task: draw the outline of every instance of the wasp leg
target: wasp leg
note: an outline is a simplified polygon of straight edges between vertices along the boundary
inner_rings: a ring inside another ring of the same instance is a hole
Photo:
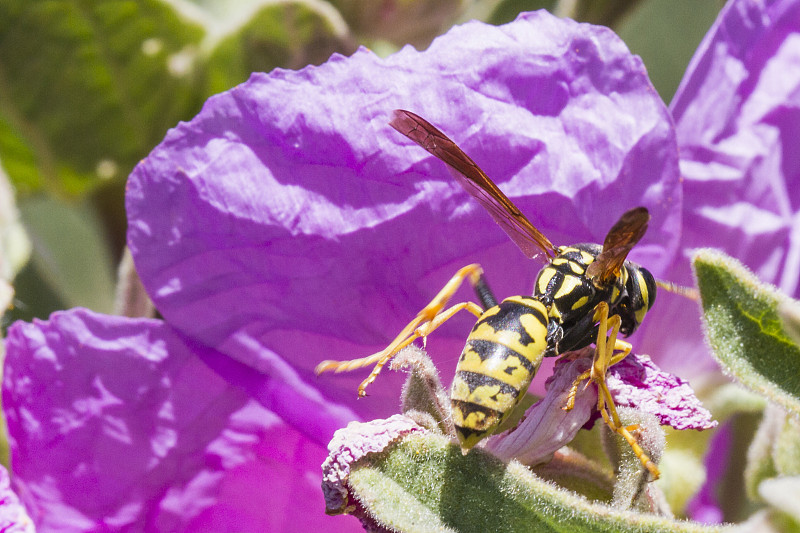
[[[371,373],[358,387],[359,398],[365,396],[365,388],[375,380],[382,368],[396,353],[418,338],[429,334],[462,309],[466,309],[479,317],[482,313],[481,308],[472,302],[463,302],[443,311],[449,300],[467,278],[484,302],[481,292],[491,295],[483,277],[483,271],[479,264],[471,264],[460,269],[428,304],[417,315],[384,350],[366,357],[347,361],[322,361],[315,369],[315,373],[319,374],[326,371],[341,372],[352,370],[375,364]]]
[[[597,384],[598,390],[598,403],[597,408],[607,425],[626,440],[643,465],[651,474],[653,479],[658,479],[660,474],[658,469],[641,447],[631,432],[637,429],[637,425],[623,426],[616,409],[605,379],[608,368],[621,361],[631,352],[632,345],[617,338],[622,319],[617,315],[608,317],[609,310],[607,302],[600,302],[595,311],[595,318],[599,324],[595,355],[591,369],[578,376],[571,387],[564,410],[569,410],[574,407],[575,397],[579,386],[585,379]]]

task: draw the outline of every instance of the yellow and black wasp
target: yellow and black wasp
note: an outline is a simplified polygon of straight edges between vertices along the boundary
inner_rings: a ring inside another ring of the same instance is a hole
[[[459,360],[451,389],[452,418],[462,448],[469,449],[496,430],[512,411],[527,390],[544,357],[556,356],[594,344],[596,348],[592,368],[575,380],[564,409],[572,409],[579,384],[591,379],[598,387],[598,409],[608,426],[627,440],[645,467],[657,478],[658,469],[641,448],[632,433],[636,426],[623,427],[605,381],[607,369],[630,354],[631,345],[617,337],[633,334],[655,301],[656,281],[645,268],[626,260],[629,251],[645,234],[650,216],[646,208],[638,207],[627,211],[609,231],[602,246],[588,243],[556,247],[535,227],[473,161],[450,139],[430,123],[410,111],[396,110],[389,124],[448,165],[457,181],[480,203],[527,256],[533,258],[543,253],[549,261],[538,274],[532,296],[513,296],[498,303],[485,281],[482,269],[477,263],[463,267],[384,350],[368,357],[347,361],[322,361],[315,372],[352,370],[374,364],[372,372],[359,386],[359,396],[364,396],[366,388],[395,354],[419,337],[425,337],[464,308],[478,317]],[[449,300],[465,279],[473,286],[481,305],[468,301],[447,307]]]

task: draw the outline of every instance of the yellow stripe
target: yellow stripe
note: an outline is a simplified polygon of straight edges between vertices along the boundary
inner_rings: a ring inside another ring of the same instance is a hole
[[[459,371],[468,371],[491,377],[518,389],[525,383],[532,378],[532,374],[525,367],[519,356],[509,353],[508,357],[504,358],[500,357],[493,357],[482,360],[480,357],[471,347],[465,349],[462,360],[460,360],[457,369]]]
[[[647,286],[641,271],[637,270],[636,273],[637,279],[637,283],[641,292],[644,305],[643,307],[635,312],[635,316],[637,323],[641,323],[643,321],[644,317],[649,309],[649,294]]]
[[[535,341],[529,345],[522,344],[520,332],[508,330],[495,331],[493,327],[485,323],[478,325],[468,337],[472,340],[483,340],[502,345],[524,356],[530,360],[528,356],[530,352],[535,359],[537,353],[543,351],[546,337],[546,327],[533,315],[524,315],[520,320],[527,334]],[[531,363],[535,362],[531,359]]]
[[[573,305],[571,309],[576,310],[586,305],[589,300],[589,296],[584,296],[580,298]]]
[[[542,302],[537,299],[529,297],[517,296],[512,296],[507,298],[502,302],[511,302],[522,306],[527,308],[532,309],[539,311],[544,318],[546,316],[547,312],[546,306]]]
[[[557,272],[553,267],[547,266],[541,270],[538,280],[537,285],[539,293],[546,293],[548,285],[550,281]]]
[[[569,261],[569,265],[573,273],[580,276],[585,274],[585,269],[578,263],[574,261]]]
[[[451,399],[475,403],[483,407],[493,409],[504,414],[512,410],[521,394],[518,397],[508,393],[500,393],[500,386],[478,386],[471,393],[469,387],[462,379],[458,378],[454,380],[451,392]],[[480,425],[459,424],[454,409],[454,422],[455,424],[476,429],[480,429]],[[482,412],[478,418],[483,419]],[[463,413],[461,417],[463,420]],[[468,421],[469,417],[465,420]]]
[[[554,296],[555,299],[559,299],[566,295],[571,293],[575,288],[581,285],[581,282],[579,278],[572,276],[565,276],[560,287]]]
[[[609,299],[610,302],[615,303],[617,302],[620,296],[620,293],[619,286],[615,284],[615,285],[612,286],[612,291],[611,295]]]
[[[478,411],[474,411],[465,416],[464,412],[457,406],[453,406],[452,415],[454,425],[467,428],[481,432],[481,436],[473,436],[471,445],[473,445],[493,431],[504,417],[500,417],[493,413],[488,414]]]

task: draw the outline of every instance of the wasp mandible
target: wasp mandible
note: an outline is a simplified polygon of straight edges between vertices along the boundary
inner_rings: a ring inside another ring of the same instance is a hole
[[[465,309],[478,317],[459,360],[451,389],[451,404],[454,424],[462,449],[469,449],[496,430],[512,411],[527,390],[544,357],[556,356],[594,344],[596,348],[592,366],[574,381],[564,410],[572,409],[579,386],[588,380],[596,384],[598,391],[598,411],[611,429],[625,438],[654,479],[660,476],[657,467],[641,448],[632,433],[636,426],[623,426],[606,383],[607,368],[623,360],[631,351],[631,345],[618,337],[633,334],[655,301],[656,283],[650,272],[625,258],[645,233],[650,217],[645,207],[637,207],[625,212],[609,231],[602,245],[587,243],[556,247],[533,225],[472,159],[436,127],[410,111],[395,110],[390,125],[446,164],[462,187],[483,206],[529,259],[544,254],[548,261],[538,274],[532,296],[513,296],[498,303],[487,283],[480,265],[472,264],[461,268],[385,349],[368,357],[346,361],[323,361],[316,368],[317,373],[328,371],[340,372],[375,365],[371,373],[358,387],[359,396],[364,396],[366,387],[373,382],[383,367],[395,354],[418,338],[427,336],[457,313]],[[480,305],[468,300],[448,307],[449,300],[466,279],[474,288]]]

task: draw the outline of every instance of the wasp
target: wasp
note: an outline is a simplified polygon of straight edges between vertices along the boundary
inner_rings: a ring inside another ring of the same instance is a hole
[[[659,477],[658,468],[641,448],[632,433],[637,427],[622,425],[605,380],[608,368],[624,359],[633,347],[618,337],[633,334],[655,302],[657,282],[647,269],[626,259],[629,252],[646,232],[650,216],[645,207],[636,207],[624,213],[608,232],[602,245],[587,243],[556,247],[521,212],[471,158],[443,133],[424,119],[409,111],[396,110],[389,124],[446,164],[462,187],[483,206],[526,256],[534,258],[543,254],[547,262],[538,274],[532,296],[512,296],[498,303],[487,283],[481,265],[473,264],[461,268],[385,349],[370,356],[349,361],[322,361],[315,372],[352,370],[374,364],[373,370],[357,389],[362,398],[367,386],[374,381],[384,365],[398,352],[418,338],[424,338],[460,311],[466,310],[478,317],[458,362],[451,390],[452,417],[462,449],[467,450],[495,431],[510,414],[526,392],[544,357],[553,357],[594,344],[596,348],[592,367],[574,380],[564,410],[572,409],[581,383],[595,382],[598,390],[598,411],[611,429],[625,438],[654,479]],[[449,300],[466,279],[472,286],[481,305],[469,300],[448,307]]]

